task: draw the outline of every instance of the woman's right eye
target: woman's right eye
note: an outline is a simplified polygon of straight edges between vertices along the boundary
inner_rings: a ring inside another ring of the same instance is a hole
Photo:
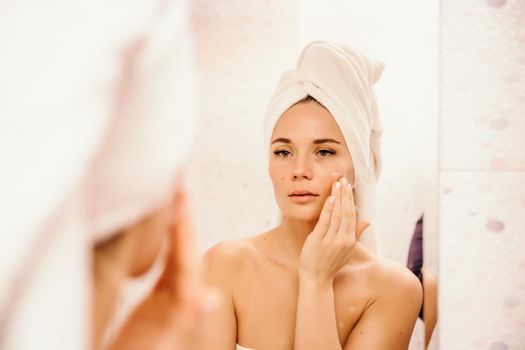
[[[289,157],[291,153],[289,151],[283,150],[279,150],[272,152],[277,156],[283,158],[285,158]]]

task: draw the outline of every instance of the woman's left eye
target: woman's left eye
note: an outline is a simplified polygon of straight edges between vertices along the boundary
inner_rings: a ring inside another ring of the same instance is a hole
[[[335,152],[330,150],[319,150],[318,153],[321,157],[327,157],[335,154]]]

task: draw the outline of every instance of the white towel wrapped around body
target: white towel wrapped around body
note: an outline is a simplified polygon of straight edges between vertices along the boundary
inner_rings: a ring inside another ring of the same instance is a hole
[[[344,137],[353,161],[355,172],[355,202],[357,209],[357,217],[359,221],[366,220],[372,224],[363,234],[360,241],[372,251],[377,252],[377,248],[374,227],[374,199],[375,185],[381,170],[380,141],[382,132],[375,95],[372,88],[381,76],[384,65],[364,55],[355,49],[335,43],[323,41],[314,41],[305,47],[301,53],[295,68],[284,72],[279,81],[276,91],[270,101],[265,121],[265,142],[269,151],[272,133],[279,119],[288,108],[309,95],[327,108],[339,126]]]

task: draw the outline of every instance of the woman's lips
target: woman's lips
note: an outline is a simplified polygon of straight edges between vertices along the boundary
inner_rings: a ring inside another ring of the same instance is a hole
[[[303,195],[290,195],[289,197],[293,202],[298,203],[305,203],[317,199],[318,195],[309,194],[305,194]]]

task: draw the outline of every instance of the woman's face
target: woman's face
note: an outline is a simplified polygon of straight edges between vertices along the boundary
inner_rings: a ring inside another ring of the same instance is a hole
[[[296,104],[289,108],[280,118],[273,132],[270,151],[269,172],[273,184],[276,201],[284,216],[289,219],[305,221],[314,221],[318,220],[321,209],[330,192],[332,183],[345,175],[350,183],[354,183],[354,172],[352,159],[341,131],[328,110],[315,101],[309,101]]]

